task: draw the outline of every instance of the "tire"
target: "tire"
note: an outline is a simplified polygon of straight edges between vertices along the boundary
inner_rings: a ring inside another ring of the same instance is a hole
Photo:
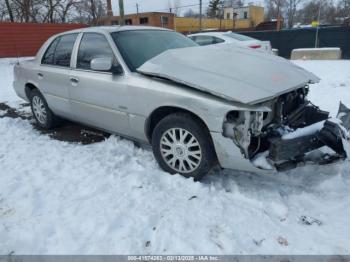
[[[163,170],[171,174],[180,174],[186,177],[192,177],[197,181],[207,174],[212,168],[216,161],[216,156],[210,135],[206,127],[199,121],[190,115],[185,113],[176,113],[165,117],[157,124],[152,134],[152,146],[154,155],[158,163]]]
[[[45,99],[39,90],[35,89],[31,91],[29,96],[30,100],[31,108],[33,116],[39,126],[45,129],[51,129],[58,126],[61,122],[60,118],[54,115],[54,114],[50,109]]]

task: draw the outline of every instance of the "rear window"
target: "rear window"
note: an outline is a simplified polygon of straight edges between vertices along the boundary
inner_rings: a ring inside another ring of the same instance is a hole
[[[51,44],[45,53],[43,58],[42,60],[42,64],[61,66],[66,67],[70,67],[70,62],[73,49],[78,34],[70,34],[62,36],[61,36],[55,39]]]

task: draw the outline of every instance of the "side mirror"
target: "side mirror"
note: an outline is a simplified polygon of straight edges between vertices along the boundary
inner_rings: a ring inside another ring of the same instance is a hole
[[[91,70],[100,71],[110,71],[112,68],[112,59],[110,58],[95,58],[91,60],[90,65]]]

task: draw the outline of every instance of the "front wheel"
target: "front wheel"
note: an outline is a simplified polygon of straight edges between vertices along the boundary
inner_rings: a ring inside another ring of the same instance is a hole
[[[210,135],[205,126],[199,121],[190,115],[189,114],[177,113],[168,116],[161,120],[155,128],[152,137],[152,145],[154,154],[161,168],[167,172],[174,174],[178,173],[186,177],[193,177],[198,180],[208,173],[215,163],[215,154]]]

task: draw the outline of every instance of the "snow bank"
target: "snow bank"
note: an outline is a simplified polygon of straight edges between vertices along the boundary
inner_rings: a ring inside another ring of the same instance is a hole
[[[319,84],[310,85],[310,89],[309,98],[311,102],[318,106],[323,110],[330,111],[332,116],[336,117],[339,107],[339,102],[342,101],[346,106],[350,107],[350,60],[328,61],[302,61],[298,60],[292,62],[312,72],[322,79]]]
[[[159,169],[151,152],[137,148],[130,142],[113,136],[103,142],[85,146],[53,140],[33,129],[29,122],[20,119],[0,118],[0,254],[109,254],[303,254],[350,254],[350,225],[348,221],[350,214],[350,165],[345,163],[334,166],[311,166],[273,176],[262,176],[225,170],[208,177],[201,184],[177,175],[170,176]],[[349,61],[318,63],[314,62],[297,62],[324,79],[321,83],[311,88],[312,101],[333,112],[333,103],[337,108],[337,99],[350,100],[348,89],[350,88]],[[10,76],[1,81],[1,101],[5,98],[12,103],[19,100],[12,93]],[[321,224],[305,225],[304,217],[316,218]],[[11,72],[11,66],[0,59],[0,73],[4,70]]]

